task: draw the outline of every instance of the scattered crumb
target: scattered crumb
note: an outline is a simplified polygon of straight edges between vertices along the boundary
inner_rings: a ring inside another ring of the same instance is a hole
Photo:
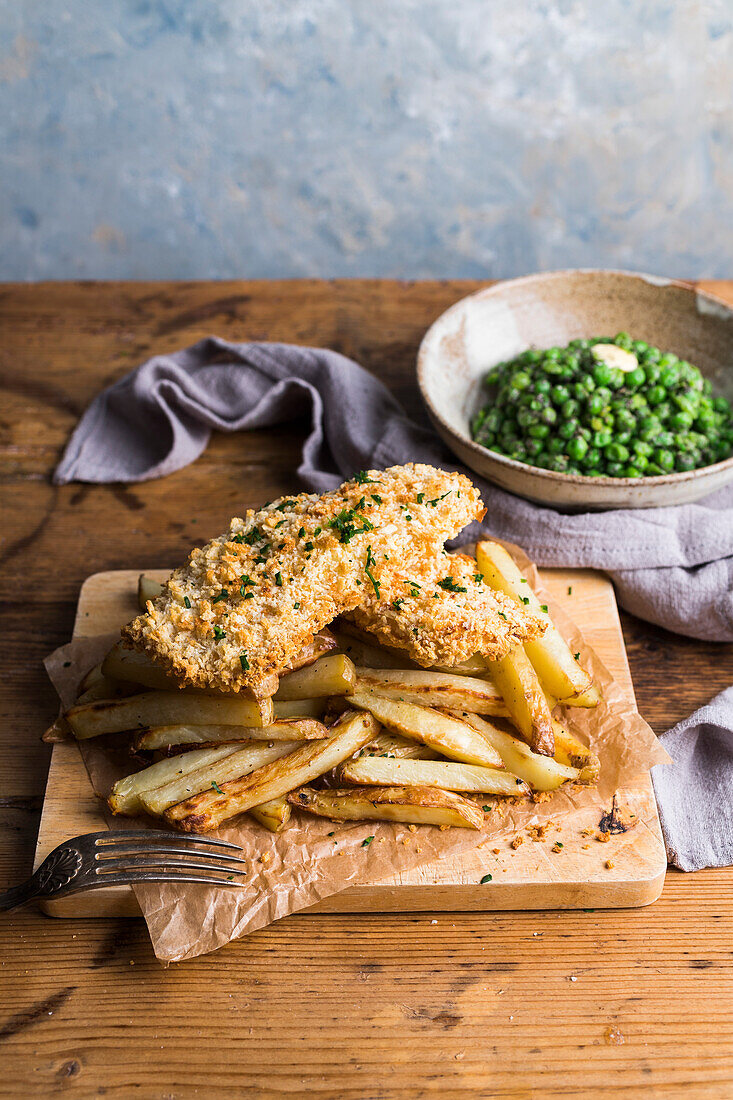
[[[545,934],[542,932],[535,931],[534,933],[533,931],[533,937],[540,937]]]
[[[592,845],[586,844],[582,846],[582,850],[586,850],[590,848],[591,846]]]
[[[538,842],[544,840],[549,830],[552,826],[554,822],[546,822],[548,823],[531,825],[527,828],[527,832],[531,840]]]
[[[465,1052],[461,1051],[462,1052],[459,1052],[454,1055],[454,1059],[458,1061],[462,1060],[465,1056]]]
[[[571,982],[575,982],[577,981],[577,977],[575,976],[570,976],[569,979]]]
[[[500,849],[495,847],[495,848],[492,849],[493,854],[497,854],[496,855],[500,854]]]
[[[562,842],[555,842],[552,846],[551,851],[554,853],[558,853],[562,851],[564,846]]]
[[[619,1029],[615,1026],[608,1025],[603,1034],[606,1045],[621,1045],[625,1043],[625,1038]]]
[[[264,852],[260,857],[260,862],[265,865],[269,864],[271,860],[271,854],[268,852]]]
[[[129,964],[130,966],[134,966],[135,964],[134,960],[129,960]]]
[[[438,922],[437,919],[433,919],[430,921],[431,925],[437,925]]]
[[[594,836],[595,830],[593,827],[585,827],[581,832],[581,836],[586,837]]]
[[[532,791],[531,798],[532,802],[537,803],[542,803],[551,800],[554,792],[550,791]]]
[[[510,847],[515,850],[524,842],[524,838],[520,835],[516,835],[510,843]]]
[[[611,860],[606,860],[604,865],[606,869],[613,869],[615,865],[613,861]]]
[[[408,828],[409,831],[413,833],[417,831],[417,825],[413,824],[408,824],[407,828]]]
[[[611,838],[610,833],[600,832],[596,834],[596,840],[600,842],[605,843],[609,842]]]
[[[421,847],[417,846],[415,850],[418,853],[422,852],[421,851]]]

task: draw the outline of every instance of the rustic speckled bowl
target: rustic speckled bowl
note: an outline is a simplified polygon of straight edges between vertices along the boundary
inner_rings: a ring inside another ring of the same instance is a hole
[[[530,276],[500,283],[459,301],[436,320],[424,337],[418,355],[418,381],[426,406],[439,434],[466,465],[503,488],[534,501],[564,510],[590,510],[668,506],[697,500],[733,480],[733,458],[695,471],[636,479],[584,477],[536,468],[490,451],[471,440],[470,421],[487,398],[483,380],[489,368],[528,349],[564,345],[573,339],[624,332],[691,361],[712,381],[715,392],[733,400],[733,311],[721,300],[682,282],[645,275],[608,271],[565,271]]]

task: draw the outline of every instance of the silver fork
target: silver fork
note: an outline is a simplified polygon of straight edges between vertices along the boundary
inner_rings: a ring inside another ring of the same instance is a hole
[[[63,897],[80,891],[111,886],[161,882],[202,884],[229,887],[241,887],[246,861],[239,855],[241,847],[216,838],[178,834],[155,829],[92,833],[70,839],[53,850],[27,881],[0,894],[0,910],[11,910],[35,898]]]

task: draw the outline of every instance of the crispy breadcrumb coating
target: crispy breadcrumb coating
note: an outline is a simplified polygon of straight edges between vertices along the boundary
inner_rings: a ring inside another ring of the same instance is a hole
[[[362,602],[368,593],[376,597],[383,588],[392,591],[394,570],[415,569],[441,551],[445,540],[455,536],[466,524],[484,515],[479,493],[465,476],[417,464],[361,473],[337,489],[321,495],[301,494],[275,501],[241,519],[232,519],[229,532],[192,551],[186,564],[172,574],[160,595],[121,634],[129,646],[142,650],[183,683],[231,692],[247,687],[258,693],[313,639],[313,634]]]
[[[424,557],[402,571],[392,573],[389,585],[382,588],[379,600],[372,592],[347,616],[359,627],[374,636],[385,645],[406,651],[410,658],[425,667],[437,665],[454,666],[476,654],[491,660],[502,657],[518,644],[541,634],[545,628],[544,623],[508,597],[491,589],[485,582],[474,559],[462,554],[449,554],[441,551],[432,557]]]

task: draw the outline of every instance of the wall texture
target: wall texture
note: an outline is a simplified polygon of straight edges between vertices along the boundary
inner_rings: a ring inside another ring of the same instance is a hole
[[[733,274],[733,0],[65,0],[0,0],[0,278],[305,276],[503,276],[564,266],[616,266],[697,277]]]

